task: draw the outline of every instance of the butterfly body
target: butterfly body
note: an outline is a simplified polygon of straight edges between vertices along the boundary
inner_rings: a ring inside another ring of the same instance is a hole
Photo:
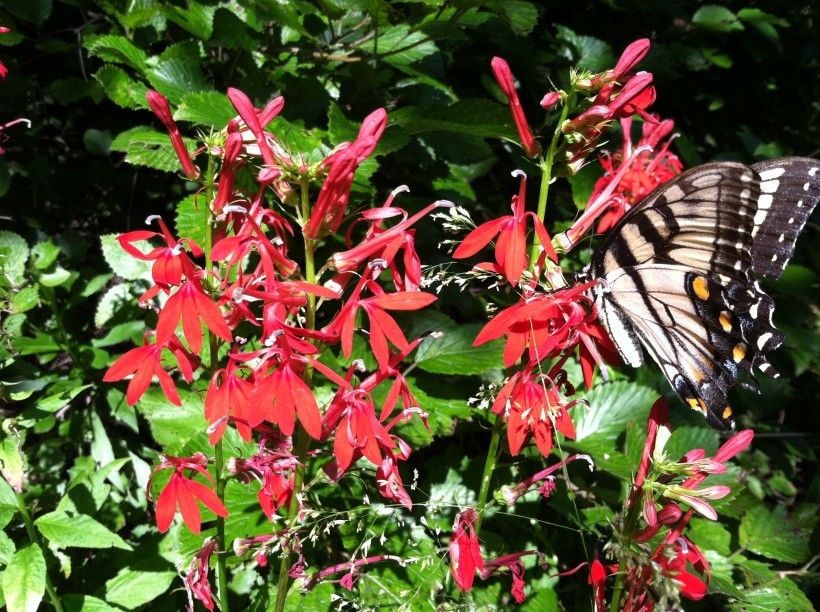
[[[733,421],[726,395],[742,373],[758,370],[773,376],[778,375],[765,356],[783,343],[783,335],[772,323],[773,302],[756,281],[760,276],[779,278],[793,252],[796,239],[820,197],[820,162],[807,158],[783,158],[749,166],[724,161],[695,167],[661,186],[630,210],[608,234],[593,256],[589,275],[598,281],[594,292],[601,320],[626,363],[636,367],[644,363],[644,349],[658,363],[673,388],[689,407],[702,412],[712,426],[722,429],[731,428]]]

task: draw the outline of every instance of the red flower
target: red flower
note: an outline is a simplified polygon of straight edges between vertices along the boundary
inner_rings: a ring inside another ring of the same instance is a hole
[[[512,505],[516,503],[518,499],[529,491],[535,485],[542,482],[547,483],[552,483],[552,486],[543,487],[540,489],[544,497],[549,497],[549,495],[554,488],[554,478],[552,474],[566,465],[576,460],[581,459],[587,461],[590,471],[593,469],[592,457],[584,454],[574,454],[559,462],[534,474],[523,481],[513,486],[503,486],[500,491],[500,499],[508,505]]]
[[[401,504],[409,510],[412,510],[412,501],[404,486],[398,470],[398,464],[394,455],[386,454],[378,466],[376,474],[378,487],[380,493],[384,498]]]
[[[227,369],[221,369],[213,374],[205,398],[205,417],[210,425],[208,429],[210,443],[214,445],[220,440],[227,426],[229,420],[233,421],[242,438],[246,441],[250,441],[252,436],[251,428],[259,424],[262,420],[260,411],[253,411],[252,399],[253,385],[247,380],[237,374],[237,362],[231,358]]]
[[[213,553],[218,552],[217,541],[212,538],[207,538],[202,547],[193,558],[186,572],[184,580],[189,602],[189,611],[193,612],[195,608],[193,602],[194,598],[198,600],[209,610],[214,610],[215,605],[213,600],[211,588],[208,579],[210,567],[210,559]]]
[[[470,508],[458,514],[454,526],[454,531],[449,546],[450,567],[452,575],[459,590],[467,592],[471,590],[476,571],[484,570],[484,562],[482,557],[477,533],[475,529],[475,524],[478,519],[478,514],[474,509]]]
[[[153,376],[157,377],[164,394],[169,401],[177,406],[181,406],[181,401],[173,381],[168,373],[162,368],[162,352],[167,349],[173,354],[186,381],[190,383],[193,379],[193,371],[195,358],[186,351],[175,337],[161,343],[148,344],[147,333],[144,342],[144,346],[131,349],[120,357],[107,370],[103,378],[103,382],[112,382],[124,379],[129,375],[134,374],[128,385],[126,393],[126,400],[129,405],[133,406],[145,392],[150,385]]]
[[[218,307],[204,291],[198,280],[189,278],[167,301],[159,314],[156,332],[158,343],[165,343],[173,337],[180,320],[182,320],[184,335],[192,350],[196,355],[200,352],[202,344],[202,330],[200,324],[200,318],[210,331],[227,342],[231,342],[233,338],[230,329],[227,325]]]
[[[228,88],[227,95],[233,106],[234,106],[247,127],[251,132],[256,140],[260,153],[263,158],[265,164],[271,168],[276,164],[273,153],[263,130],[264,126],[261,122],[257,111],[246,94],[240,90],[235,88]],[[278,103],[271,109],[276,111],[268,120],[272,119],[281,109],[284,103],[284,99],[280,97],[274,100]]]
[[[588,584],[592,585],[596,603],[598,611],[603,611],[606,609],[605,602],[605,584],[607,572],[605,567],[598,559],[594,559],[589,567],[589,573]]]
[[[570,439],[575,439],[575,429],[567,411],[578,402],[567,402],[562,397],[560,391],[561,386],[566,386],[566,374],[562,372],[552,371],[547,375],[535,375],[533,366],[529,365],[523,371],[515,373],[507,382],[496,397],[492,409],[495,414],[503,414],[507,423],[508,442],[510,453],[514,456],[518,454],[525,441],[532,435],[540,452],[546,457],[552,449],[554,433],[556,429]]]
[[[373,401],[368,392],[359,388],[354,389],[340,389],[329,408],[324,430],[328,431],[328,425],[334,420],[339,424],[332,426],[335,430],[334,445],[334,453],[340,473],[346,471],[359,453],[376,466],[382,465],[382,449],[391,450],[394,445],[391,436],[376,416]]]
[[[200,452],[190,458],[165,456],[160,465],[156,467],[148,483],[149,500],[151,481],[158,470],[170,468],[174,470],[168,483],[161,493],[156,504],[156,520],[159,531],[163,533],[169,529],[177,509],[181,512],[184,522],[190,531],[198,535],[201,529],[201,514],[197,501],[203,504],[218,516],[224,517],[228,516],[228,511],[212,489],[192,479],[185,477],[185,470],[192,470],[203,475],[213,484],[213,480],[207,470],[207,458]]]
[[[495,248],[495,261],[511,285],[517,285],[524,270],[528,267],[526,219],[529,215],[533,220],[535,231],[543,247],[552,260],[557,262],[557,256],[551,244],[551,239],[543,223],[536,214],[525,210],[526,182],[526,175],[519,170],[512,174],[521,177],[519,192],[512,200],[512,215],[504,216],[484,223],[468,234],[452,255],[456,258],[465,258],[474,255],[488,244],[494,238],[498,236]]]
[[[533,550],[525,550],[486,561],[484,569],[480,571],[479,575],[482,580],[486,580],[495,573],[504,568],[510,571],[512,579],[511,594],[518,604],[522,604],[526,599],[524,575],[524,565],[521,560],[524,556],[536,554],[540,556],[540,552]]]
[[[212,208],[213,212],[217,215],[221,213],[225,205],[230,201],[236,176],[237,169],[239,165],[237,162],[243,142],[241,134],[237,132],[228,133],[224,148],[223,159],[220,170],[217,194],[213,201]]]
[[[317,200],[312,210],[310,218],[304,229],[305,236],[310,239],[318,238],[328,231],[333,232],[337,231],[342,221],[357,168],[374,150],[387,124],[387,114],[384,108],[379,108],[366,117],[354,142],[341,145],[321,163],[331,169],[321,189]]]
[[[257,495],[260,506],[270,520],[278,509],[289,506],[294,488],[295,469],[299,461],[292,455],[292,442],[290,437],[280,436],[273,434],[263,434],[263,438],[258,452],[245,460],[235,459],[229,463],[229,468],[232,474],[239,477],[244,482],[249,482],[253,479],[261,479],[262,485]]]
[[[499,57],[494,57],[491,61],[491,65],[495,78],[507,99],[522,146],[530,157],[535,157],[540,154],[541,148],[535,139],[528,123],[516,91],[514,83],[514,78],[506,61]]]
[[[293,360],[286,360],[270,374],[258,382],[253,396],[255,401],[266,409],[266,420],[277,425],[283,434],[289,436],[293,434],[295,427],[295,420],[297,416],[303,428],[313,439],[319,439],[321,432],[321,416],[313,392],[295,370]]]
[[[153,90],[149,90],[146,94],[146,98],[150,107],[154,113],[168,130],[172,145],[186,175],[190,179],[196,179],[199,175],[199,169],[194,165],[180,132],[172,116],[171,110],[167,99],[158,92]]]

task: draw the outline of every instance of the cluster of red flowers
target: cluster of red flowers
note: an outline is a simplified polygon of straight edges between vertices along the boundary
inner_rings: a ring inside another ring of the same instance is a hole
[[[730,437],[712,457],[707,457],[705,449],[693,449],[677,461],[668,460],[663,448],[668,438],[668,403],[661,397],[650,410],[647,436],[640,462],[626,506],[626,516],[622,534],[627,550],[621,552],[620,557],[629,560],[624,564],[625,598],[625,611],[650,612],[655,606],[651,587],[661,579],[666,579],[677,585],[679,596],[697,601],[705,596],[710,578],[710,565],[697,545],[682,534],[695,512],[710,520],[717,520],[717,513],[708,501],[723,498],[732,491],[725,485],[700,487],[710,475],[726,473],[727,461],[748,448],[755,434],[750,430],[743,430]],[[606,576],[620,571],[618,563],[607,567],[597,560],[590,565],[590,577],[600,609],[604,609]],[[667,530],[657,546],[645,551],[641,545],[658,535],[663,529]]]
[[[365,211],[346,233],[346,250],[333,255],[324,268],[335,274],[319,285],[312,258],[321,238],[336,232],[344,221],[355,170],[374,150],[387,124],[387,112],[379,108],[365,119],[355,141],[337,146],[320,164],[309,165],[266,130],[285,104],[280,96],[258,110],[240,90],[230,89],[227,94],[238,114],[223,131],[224,144],[203,149],[222,159],[214,190],[204,188],[213,220],[207,249],[187,236],[175,236],[158,216],[159,231],[137,230],[119,236],[121,247],[134,257],[152,263],[153,285],[139,300],[158,311],[157,328],[147,333],[143,345],[127,352],[110,367],[103,379],[110,382],[130,378],[125,399],[135,405],[156,377],[169,403],[181,405],[178,382],[168,368],[173,362],[182,379],[190,384],[198,375],[210,380],[204,401],[210,442],[217,445],[230,424],[244,440],[260,439],[256,455],[232,460],[229,471],[241,482],[259,481],[258,502],[268,518],[291,504],[298,461],[291,438],[299,427],[314,441],[332,440],[336,463],[328,469],[337,479],[363,457],[375,467],[378,491],[387,499],[412,507],[397,467],[412,451],[406,442],[389,432],[396,424],[417,415],[425,418],[399,368],[402,361],[421,341],[407,339],[390,312],[421,310],[436,298],[419,290],[422,269],[414,247],[414,223],[434,209],[451,203],[438,201],[411,217],[393,201],[406,187],[395,190],[382,207]],[[173,469],[170,480],[157,499],[156,514],[159,531],[168,530],[178,509],[191,532],[200,533],[200,502],[220,517],[229,513],[213,490],[206,457],[200,452],[193,457],[165,457],[156,470]],[[186,178],[196,180],[202,175],[183,139],[165,97],[152,90],[147,95],[149,106],[167,129]],[[319,359],[323,347],[341,345],[341,353],[350,358],[355,333],[367,335],[378,368],[365,376],[359,361],[339,374]],[[322,414],[311,386],[317,374],[339,388],[326,412]],[[306,254],[304,278],[288,247],[295,241],[294,223],[300,227]],[[258,183],[252,194],[237,188],[236,174],[245,167]],[[387,400],[378,408],[370,393],[382,382],[391,385]],[[207,572],[190,592],[208,605]],[[270,192],[295,208],[278,208],[265,197]],[[310,181],[325,176],[311,205]],[[320,328],[316,325],[317,301],[328,323]],[[359,310],[366,315],[368,326],[359,324]],[[208,562],[201,561],[192,571],[201,572]],[[362,239],[354,244],[353,225]],[[211,486],[193,478],[202,475]]]

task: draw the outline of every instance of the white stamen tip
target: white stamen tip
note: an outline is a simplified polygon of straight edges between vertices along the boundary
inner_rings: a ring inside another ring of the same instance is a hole
[[[527,177],[526,173],[522,170],[520,169],[516,169],[511,172],[511,177],[526,179]]]
[[[410,192],[410,188],[406,185],[401,185],[397,187],[391,192],[391,196],[394,197],[402,193],[408,193]]]
[[[145,220],[145,225],[149,225],[155,221],[157,221],[161,219],[161,215],[149,215]]]
[[[436,207],[443,208],[453,208],[457,205],[451,201],[447,200],[439,200],[435,202]]]
[[[238,205],[227,205],[222,209],[224,214],[231,213],[236,213],[243,214],[247,212],[246,208],[242,206]]]

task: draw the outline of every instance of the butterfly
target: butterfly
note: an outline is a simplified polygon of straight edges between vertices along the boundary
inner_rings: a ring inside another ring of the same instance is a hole
[[[644,350],[658,363],[672,387],[687,405],[703,414],[712,426],[725,431],[734,425],[727,395],[743,372],[754,374],[755,369],[774,377],[778,374],[765,356],[783,343],[784,335],[772,322],[774,303],[757,282],[760,277],[779,278],[793,253],[798,236],[820,198],[820,160],[790,156],[749,166],[730,162],[709,163],[689,170],[662,185],[631,209],[607,235],[592,257],[588,273],[596,282],[593,291],[600,319],[625,362],[637,368],[644,363]]]

